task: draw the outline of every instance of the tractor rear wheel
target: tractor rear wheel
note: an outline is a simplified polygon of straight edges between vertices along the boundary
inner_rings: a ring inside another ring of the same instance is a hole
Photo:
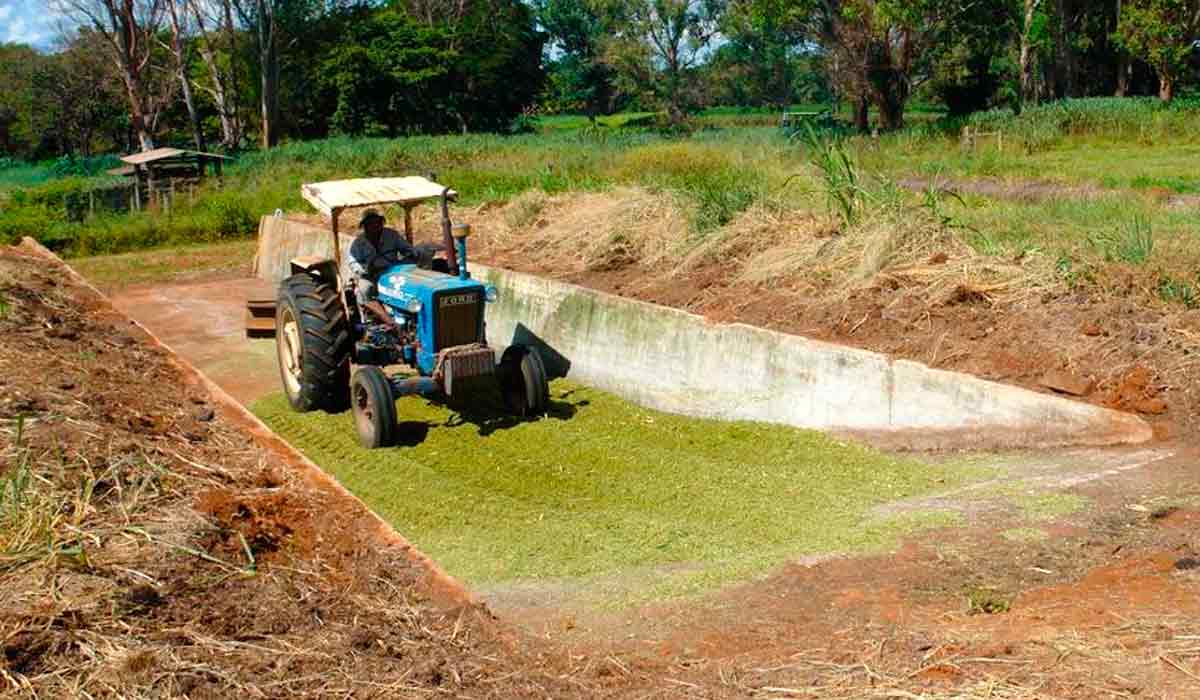
[[[356,428],[361,444],[368,449],[395,445],[398,430],[396,416],[395,398],[390,382],[382,370],[374,366],[363,366],[356,371],[351,382],[351,402]]]
[[[289,402],[296,411],[305,412],[320,408],[332,412],[344,410],[349,402],[349,369],[352,343],[345,311],[334,285],[305,272],[286,278],[280,285],[276,319],[277,355],[283,387]]]
[[[549,403],[549,391],[547,374],[539,352],[533,346],[514,345],[506,349],[502,357],[498,373],[501,391],[508,410],[516,416],[533,416],[545,414]]]

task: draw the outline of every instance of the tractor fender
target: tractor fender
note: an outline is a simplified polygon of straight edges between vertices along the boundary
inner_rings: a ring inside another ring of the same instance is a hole
[[[299,256],[289,260],[291,274],[307,273],[315,275],[323,280],[336,286],[337,280],[337,265],[334,260],[323,256]]]

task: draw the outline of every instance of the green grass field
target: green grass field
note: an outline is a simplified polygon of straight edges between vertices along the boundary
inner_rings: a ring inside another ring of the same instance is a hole
[[[719,422],[671,415],[641,408],[606,393],[560,380],[552,386],[553,410],[547,419],[510,424],[498,419],[481,424],[419,398],[402,398],[397,409],[410,434],[422,437],[415,445],[371,452],[358,446],[350,414],[294,413],[280,394],[256,402],[252,410],[453,574],[478,587],[517,581],[568,579],[597,580],[653,572],[651,583],[638,594],[654,596],[691,592],[759,573],[804,554],[869,550],[892,544],[900,534],[955,521],[949,513],[923,513],[884,521],[867,515],[873,505],[951,488],[989,474],[989,470],[893,457],[815,432],[747,422]]]

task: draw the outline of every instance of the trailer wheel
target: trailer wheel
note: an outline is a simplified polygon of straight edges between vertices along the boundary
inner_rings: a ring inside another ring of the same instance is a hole
[[[344,308],[334,286],[305,272],[286,278],[280,285],[276,319],[277,356],[283,388],[290,404],[296,411],[305,412],[320,408],[332,412],[344,410],[349,404],[349,377],[351,338]]]
[[[390,382],[382,370],[374,366],[360,367],[355,373],[350,385],[351,402],[356,428],[361,444],[368,449],[391,446],[395,444],[398,429],[397,425],[395,399]]]
[[[545,414],[549,401],[549,391],[547,375],[543,362],[537,349],[531,346],[514,345],[505,350],[501,360],[498,375],[502,394],[508,410],[516,416],[532,416]]]

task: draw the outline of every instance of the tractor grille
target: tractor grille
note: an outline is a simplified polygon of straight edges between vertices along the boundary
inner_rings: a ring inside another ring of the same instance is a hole
[[[482,299],[478,291],[469,292],[447,292],[436,297],[435,336],[438,350],[456,346],[474,343],[479,341]]]

